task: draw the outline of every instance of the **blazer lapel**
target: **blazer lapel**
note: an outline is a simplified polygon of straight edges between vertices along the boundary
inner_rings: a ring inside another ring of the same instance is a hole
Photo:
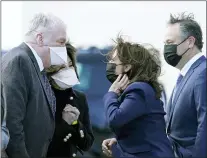
[[[167,130],[169,126],[169,122],[170,118],[169,120],[170,116],[172,107],[172,94],[169,100],[166,108],[167,122]],[[174,88],[172,93],[173,95],[174,90]]]
[[[41,73],[37,62],[30,48],[24,43],[23,42],[22,47],[23,47],[28,50],[25,51],[28,53],[28,54],[33,63],[37,74],[39,79],[45,95],[49,106],[50,108],[51,113],[52,113],[52,109],[49,101],[49,97],[47,93],[46,94],[46,90],[44,84],[43,78]]]
[[[192,65],[190,69],[184,77],[183,80],[178,88],[173,101],[173,104],[176,105],[177,101],[179,96],[182,91],[184,85],[185,85],[189,78],[192,74],[193,73],[195,68],[199,66],[203,60],[204,59],[206,58],[203,56],[201,57]]]
[[[194,71],[194,69],[200,65],[202,61],[206,60],[205,59],[205,57],[203,56],[201,57],[192,65],[190,69],[184,77],[180,84],[180,85],[177,90],[175,94],[173,102],[172,101],[172,94],[171,96],[171,100],[170,104],[171,104],[170,110],[168,127],[170,126],[172,118],[176,104],[181,93],[183,89],[183,88],[188,80],[190,76],[191,76]]]

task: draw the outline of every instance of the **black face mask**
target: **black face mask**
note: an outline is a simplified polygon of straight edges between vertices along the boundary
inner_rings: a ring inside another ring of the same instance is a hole
[[[118,75],[115,74],[116,66],[116,64],[114,63],[107,63],[106,70],[106,76],[108,80],[112,83],[117,79]]]
[[[187,38],[188,40],[188,37],[185,39],[179,44],[165,45],[164,48],[164,57],[166,62],[170,65],[174,66],[174,67],[178,64],[182,57],[190,48],[187,49],[181,56],[177,55],[177,47],[181,44],[186,41]]]

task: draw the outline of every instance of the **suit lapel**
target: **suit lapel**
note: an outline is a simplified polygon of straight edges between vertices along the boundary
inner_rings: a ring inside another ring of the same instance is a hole
[[[169,106],[166,107],[166,111],[167,115],[166,113],[167,117],[167,128],[168,130],[169,122],[170,118],[169,120],[170,116],[172,107],[172,94],[169,100],[167,105]],[[174,88],[172,93],[173,95],[174,90]]]
[[[25,47],[23,48],[27,50],[26,51],[28,54],[33,63],[37,74],[42,87],[48,103],[51,113],[52,113],[52,109],[49,101],[49,97],[47,93],[46,94],[46,90],[44,84],[43,78],[41,73],[37,62],[30,48],[24,43],[23,42],[22,47]]]
[[[171,96],[171,100],[170,105],[171,103],[170,110],[170,111],[168,123],[168,127],[170,126],[173,114],[174,114],[174,110],[179,97],[183,89],[183,88],[188,80],[190,76],[191,76],[194,71],[195,68],[199,66],[202,62],[203,61],[205,60],[205,57],[203,56],[201,57],[192,65],[190,69],[184,77],[181,82],[175,94],[173,102],[172,101],[172,94]]]

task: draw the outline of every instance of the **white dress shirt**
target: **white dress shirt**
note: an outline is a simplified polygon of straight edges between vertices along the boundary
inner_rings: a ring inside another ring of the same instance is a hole
[[[185,76],[190,68],[203,54],[201,53],[199,53],[197,54],[187,62],[181,70],[180,73],[183,77]]]
[[[186,75],[190,68],[202,55],[202,53],[199,53],[197,54],[187,62],[181,70],[179,74],[181,74],[183,78],[185,75]],[[172,100],[173,102],[174,98],[176,91],[176,84],[172,93]],[[178,77],[177,78],[178,80]]]
[[[41,72],[44,68],[42,60],[36,52],[28,43],[24,42],[31,50],[33,54],[34,55],[39,67],[39,68]]]

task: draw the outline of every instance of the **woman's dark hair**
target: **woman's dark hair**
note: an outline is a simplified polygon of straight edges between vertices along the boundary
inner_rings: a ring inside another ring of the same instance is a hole
[[[125,42],[121,36],[118,36],[118,37],[115,42],[116,44],[112,50],[106,55],[108,60],[111,60],[113,55],[116,50],[119,59],[122,63],[124,65],[130,64],[132,66],[130,71],[127,74],[131,83],[134,82],[146,82],[150,84],[154,89],[156,93],[156,97],[159,99],[161,96],[162,90],[162,86],[158,81],[158,76],[159,78],[161,72],[161,68],[159,56],[159,52],[155,49],[150,48],[150,49],[145,48],[145,47],[140,44]]]
[[[66,47],[67,53],[72,62],[72,64],[74,68],[78,79],[79,79],[78,73],[77,70],[77,60],[76,59],[77,51],[74,46],[71,46],[73,45],[69,42],[66,42],[65,46],[66,44]]]

